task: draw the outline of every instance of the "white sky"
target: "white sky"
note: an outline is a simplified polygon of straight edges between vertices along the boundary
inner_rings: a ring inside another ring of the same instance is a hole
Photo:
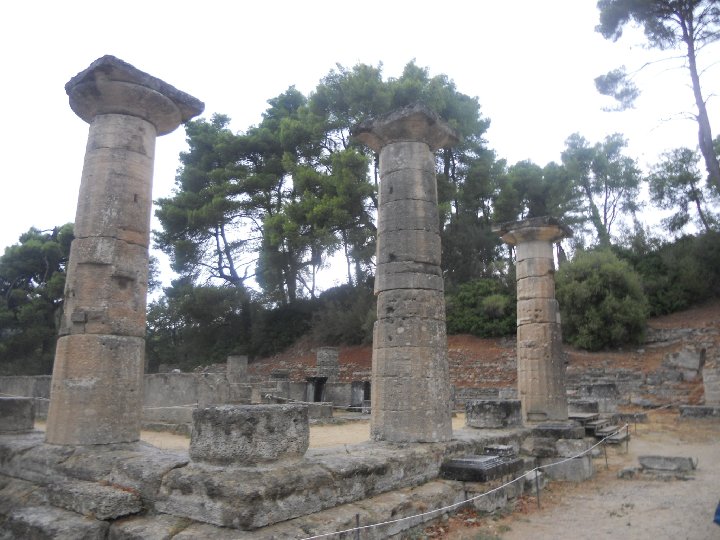
[[[630,155],[644,165],[655,161],[660,152],[678,146],[697,146],[697,127],[680,116],[694,109],[686,71],[652,67],[643,71],[637,81],[644,93],[635,111],[608,114],[600,109],[609,103],[595,91],[593,78],[623,64],[636,69],[656,53],[642,50],[640,33],[611,44],[594,31],[598,18],[595,0],[485,0],[320,2],[316,1],[196,1],[126,0],[122,2],[48,1],[3,2],[0,8],[0,58],[4,75],[0,87],[4,126],[0,133],[0,253],[32,225],[44,230],[74,219],[88,126],[70,110],[63,84],[101,55],[112,54],[206,102],[205,118],[217,111],[231,116],[236,132],[258,123],[267,101],[294,85],[306,95],[338,63],[350,67],[357,63],[382,64],[385,77],[400,76],[403,66],[413,58],[433,75],[444,73],[454,80],[459,91],[479,98],[483,114],[493,122],[487,136],[490,147],[511,164],[527,158],[541,165],[559,159],[567,136],[577,131],[593,143],[616,131],[630,139]],[[158,140],[155,167],[154,198],[170,195],[180,153],[185,147],[183,128]],[[706,95],[720,88],[719,67],[707,71],[704,82]],[[720,131],[718,100],[710,100],[711,123]],[[718,48],[706,50],[706,58],[717,57]]]

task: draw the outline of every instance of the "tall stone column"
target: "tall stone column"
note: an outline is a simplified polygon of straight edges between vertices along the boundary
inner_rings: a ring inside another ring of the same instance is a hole
[[[373,343],[371,414],[371,439],[392,442],[428,442],[449,440],[452,436],[443,279],[440,267],[441,257],[434,150],[458,142],[458,136],[435,114],[418,105],[402,109],[382,118],[363,123],[353,132],[358,139],[379,154],[380,182],[375,290],[378,301]]]
[[[66,89],[72,110],[90,125],[75,221],[75,238],[72,244],[65,288],[64,309],[55,359],[47,424],[46,441],[55,444],[104,444],[139,440],[142,405],[142,381],[144,362],[149,235],[152,200],[152,177],[156,136],[169,133],[186,121],[202,112],[204,105],[196,99],[112,56],[104,56],[67,82]]]
[[[518,389],[524,422],[538,422],[548,420],[567,420],[568,414],[565,381],[565,368],[562,349],[560,314],[555,294],[553,242],[572,235],[572,231],[553,218],[542,217],[501,224],[493,228],[505,242],[516,247],[517,313],[517,353]]]

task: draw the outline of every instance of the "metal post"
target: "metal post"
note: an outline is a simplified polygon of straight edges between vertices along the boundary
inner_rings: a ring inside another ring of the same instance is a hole
[[[541,507],[540,496],[539,475],[539,470],[535,470],[535,476],[536,492],[537,504],[539,510]]]
[[[606,441],[603,441],[603,445],[605,461],[606,465],[606,470],[609,469],[607,453],[607,445]]]
[[[356,519],[355,539],[356,540],[360,540],[360,517],[359,513],[355,515]]]

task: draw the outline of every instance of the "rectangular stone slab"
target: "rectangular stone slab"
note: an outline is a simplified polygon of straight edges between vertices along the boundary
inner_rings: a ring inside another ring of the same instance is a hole
[[[490,455],[483,455],[481,456],[470,456],[448,460],[441,465],[440,476],[445,479],[469,482],[486,482],[510,474],[519,473],[522,469],[524,465],[524,461],[520,458],[506,457],[502,457]]]

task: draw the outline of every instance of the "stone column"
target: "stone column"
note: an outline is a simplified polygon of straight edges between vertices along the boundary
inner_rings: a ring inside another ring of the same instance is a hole
[[[337,381],[340,372],[339,367],[339,349],[335,347],[319,347],[316,352],[316,361],[317,371],[316,375],[319,377],[327,377],[327,382],[333,382]]]
[[[392,442],[429,442],[449,440],[452,436],[443,281],[440,267],[441,257],[434,150],[457,143],[458,136],[435,114],[419,105],[402,109],[382,118],[363,123],[354,130],[355,137],[379,154],[380,175],[375,293],[378,297],[377,320],[374,330],[372,372],[371,439]]]
[[[524,422],[538,422],[548,420],[567,420],[568,414],[565,381],[565,368],[562,350],[560,314],[555,294],[553,242],[572,235],[571,230],[553,218],[542,217],[501,224],[493,228],[507,244],[516,246],[517,314],[517,351],[518,391],[522,406],[522,416]]]
[[[196,99],[112,56],[104,56],[67,82],[66,89],[72,110],[90,125],[75,221],[75,239],[72,244],[65,288],[64,309],[55,359],[47,424],[46,441],[55,444],[105,444],[138,440],[143,401],[142,382],[144,359],[148,257],[155,137],[171,132],[184,122],[202,112],[204,105]]]

